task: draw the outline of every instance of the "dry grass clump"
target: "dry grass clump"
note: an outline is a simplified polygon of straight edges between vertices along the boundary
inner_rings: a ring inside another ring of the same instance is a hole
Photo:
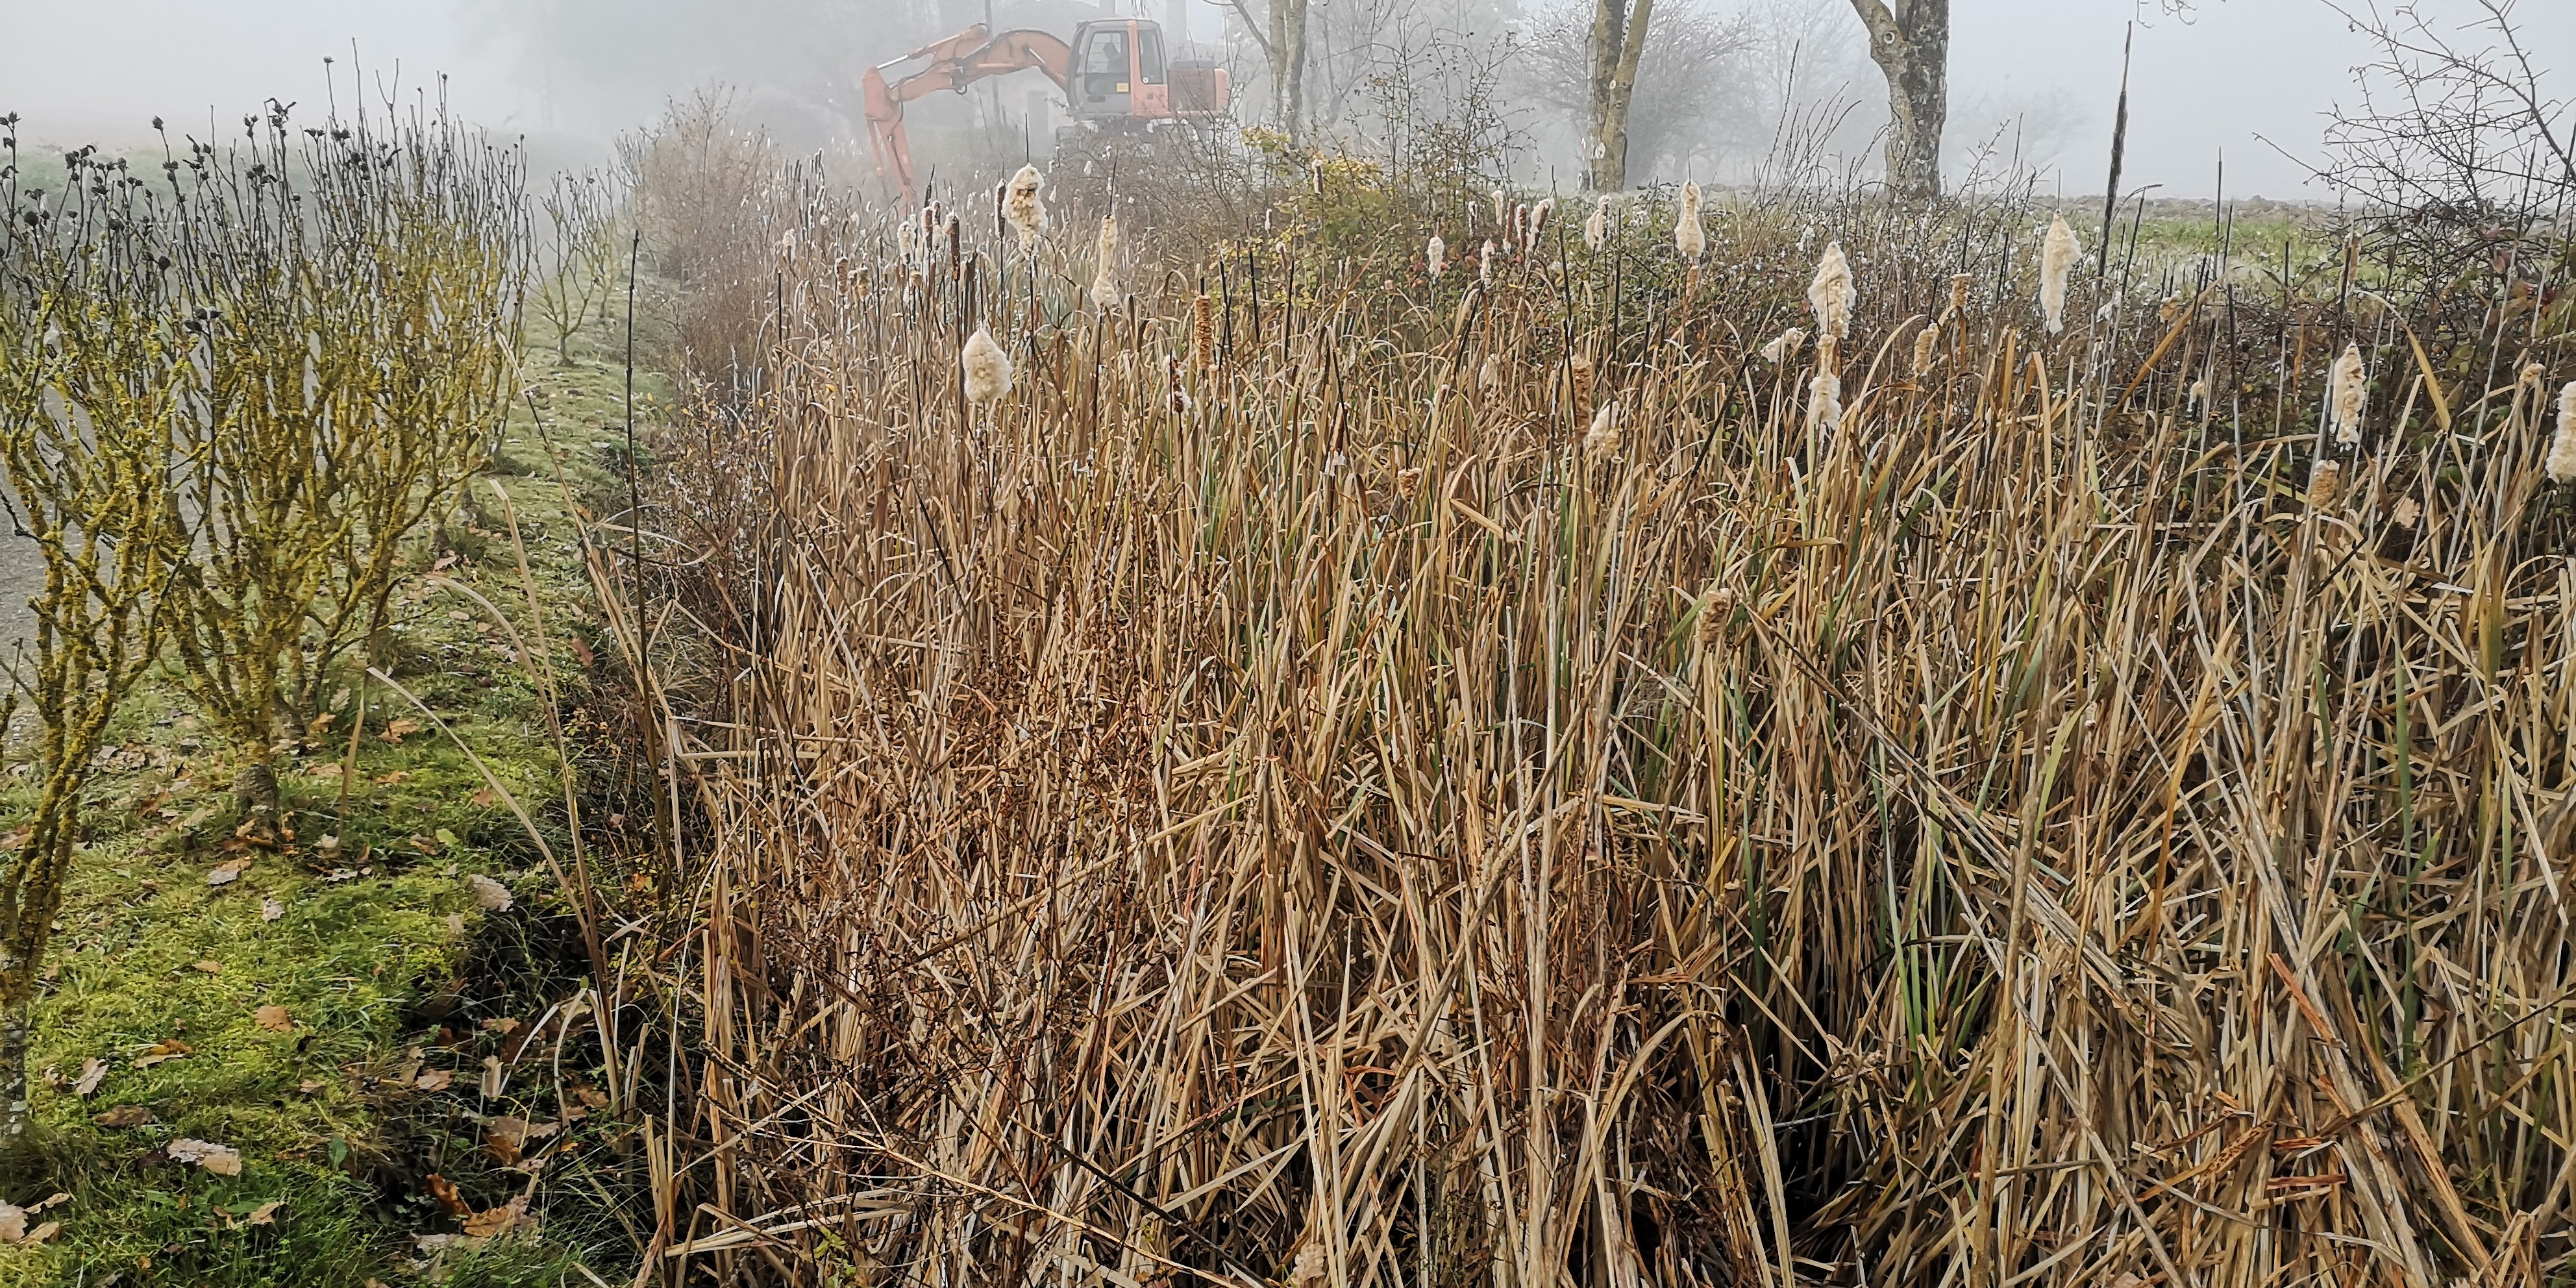
[[[2538,399],[2483,399],[2458,374],[2563,352],[2567,308],[2409,345],[2398,323],[2202,279],[2217,307],[2034,338],[2025,212],[1837,212],[1856,315],[1809,371],[1784,336],[1811,283],[1799,211],[1719,211],[1701,277],[1608,281],[1559,257],[1480,255],[1480,280],[1406,298],[1326,256],[1221,266],[1213,327],[1198,289],[1140,289],[1134,310],[1085,311],[1081,267],[1005,290],[979,262],[901,263],[890,232],[818,215],[806,267],[783,265],[773,396],[708,422],[698,471],[757,496],[703,539],[681,592],[717,652],[667,726],[685,732],[704,922],[666,950],[698,1002],[662,1255],[727,1280],[1375,1284],[2534,1283],[2567,1270],[2576,972],[2566,940],[2571,606]],[[2334,465],[2332,507],[2308,505],[2327,355],[2357,339],[2405,374],[2366,459]],[[975,433],[948,382],[981,324],[1021,373]],[[1947,303],[1936,356],[1899,376],[1909,326]],[[1957,264],[1993,275],[2004,315],[1970,314]],[[1831,378],[1830,432],[1809,433],[1816,382]]]

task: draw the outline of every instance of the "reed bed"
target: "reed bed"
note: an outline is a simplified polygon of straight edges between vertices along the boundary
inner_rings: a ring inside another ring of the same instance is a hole
[[[2223,261],[2079,271],[2063,336],[2039,326],[2039,210],[2009,201],[1914,213],[1852,199],[1713,201],[1698,268],[1676,258],[1667,205],[1633,210],[1598,254],[1563,217],[1480,284],[1473,251],[1437,285],[1409,267],[1273,243],[1132,281],[1118,308],[1089,304],[1095,222],[1060,220],[1033,258],[979,209],[950,226],[858,216],[812,199],[774,259],[756,381],[730,383],[671,444],[685,456],[655,514],[694,554],[623,620],[669,622],[654,736],[685,773],[674,810],[685,911],[659,957],[685,1014],[654,1259],[678,1281],[1135,1285],[2421,1284],[2566,1282],[2576,1157],[2576,960],[2569,939],[2571,569],[2565,499],[2543,476],[2557,384],[2576,376],[2559,268],[2424,282],[2358,244],[2262,278]],[[1859,303],[1848,339],[1783,346],[1828,240],[1848,250]],[[2357,341],[2369,384],[2354,447],[2324,433],[2328,366]],[[970,404],[958,354],[979,325],[1008,350],[1011,392]]]

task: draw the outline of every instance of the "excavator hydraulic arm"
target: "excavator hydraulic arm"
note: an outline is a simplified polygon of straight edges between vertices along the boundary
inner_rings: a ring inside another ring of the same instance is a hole
[[[918,199],[904,125],[904,104],[941,89],[962,92],[973,82],[1026,69],[1041,70],[1060,86],[1070,88],[1072,51],[1065,41],[1044,32],[1018,29],[988,38],[987,27],[976,24],[959,33],[869,69],[862,76],[863,114],[879,176],[898,186],[907,207]],[[925,58],[929,66],[890,84],[885,70]]]

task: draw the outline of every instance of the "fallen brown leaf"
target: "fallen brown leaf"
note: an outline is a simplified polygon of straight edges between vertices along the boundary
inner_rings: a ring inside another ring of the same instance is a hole
[[[425,1092],[434,1092],[446,1089],[452,1083],[452,1074],[446,1069],[428,1069],[419,1074],[413,1081],[413,1086],[418,1090]]]
[[[469,797],[469,801],[476,806],[484,808],[490,808],[496,805],[498,800],[497,796],[493,789],[487,786],[472,793]]]
[[[138,1105],[121,1105],[95,1116],[92,1120],[99,1126],[112,1129],[123,1129],[149,1124],[157,1120],[151,1109]]]
[[[495,1238],[523,1230],[533,1232],[538,1226],[538,1220],[527,1213],[528,1195],[520,1194],[502,1206],[473,1213],[465,1218],[462,1232],[469,1238]]]
[[[260,914],[263,922],[273,922],[283,917],[286,911],[285,906],[282,902],[272,898],[263,901]]]
[[[84,1058],[81,1074],[73,1084],[74,1095],[84,1098],[94,1093],[108,1072],[107,1063],[95,1057]]]
[[[201,959],[192,964],[192,968],[199,971],[210,975],[221,974],[223,970],[222,963],[212,959]]]
[[[245,1217],[242,1223],[247,1226],[258,1226],[273,1225],[276,1212],[283,1206],[285,1200],[271,1200],[261,1204]]]
[[[208,872],[205,879],[209,886],[223,886],[236,880],[253,865],[253,860],[246,856],[231,859],[219,864]]]
[[[190,1138],[176,1138],[165,1147],[165,1152],[174,1162],[192,1163],[215,1175],[236,1176],[241,1174],[242,1160],[239,1151],[229,1146]]]
[[[294,1027],[294,1023],[288,1011],[283,1005],[267,1004],[257,1008],[254,1013],[254,1023],[261,1029],[272,1032],[290,1032]]]
[[[438,1207],[448,1216],[464,1216],[473,1210],[453,1184],[438,1173],[431,1173],[425,1179],[425,1184]]]
[[[159,1041],[133,1061],[135,1069],[143,1069],[168,1060],[182,1058],[192,1054],[192,1050],[187,1043],[175,1038]]]
[[[387,743],[398,744],[405,738],[420,731],[423,726],[415,719],[404,717],[391,722],[381,731],[380,738]]]

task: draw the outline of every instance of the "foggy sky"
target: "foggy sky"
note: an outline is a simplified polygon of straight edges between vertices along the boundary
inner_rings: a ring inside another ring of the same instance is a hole
[[[23,113],[22,143],[135,142],[155,114],[199,132],[210,118],[235,120],[271,95],[318,109],[326,93],[321,59],[336,57],[345,97],[352,39],[375,96],[398,75],[404,93],[444,88],[460,114],[507,131],[548,134],[548,106],[487,0],[0,0],[0,110]],[[2126,188],[2161,183],[2165,195],[2209,195],[2223,151],[2231,195],[2319,195],[2263,137],[2303,157],[2316,157],[2327,107],[2358,98],[2349,70],[2369,52],[2319,0],[2202,0],[2188,23],[2148,10],[2137,33]],[[2099,192],[2103,182],[2125,26],[2141,12],[2134,0],[1955,0],[1953,96],[2064,102],[2082,111],[2081,143],[2061,156],[2065,193]],[[2576,92],[2576,74],[2561,51],[2576,51],[2576,2],[2524,0],[2519,13],[2531,49],[2560,63],[2549,69],[2561,95]],[[664,70],[670,84],[636,85],[630,101],[645,103],[692,88],[684,71]],[[1217,30],[1217,10],[1200,0],[1192,24],[1203,39]],[[2421,0],[2430,12],[2461,12],[2464,0]],[[675,47],[664,68],[688,68],[691,51]],[[746,0],[705,0],[720,13]],[[1167,12],[1167,0],[1147,0],[1154,16]]]

